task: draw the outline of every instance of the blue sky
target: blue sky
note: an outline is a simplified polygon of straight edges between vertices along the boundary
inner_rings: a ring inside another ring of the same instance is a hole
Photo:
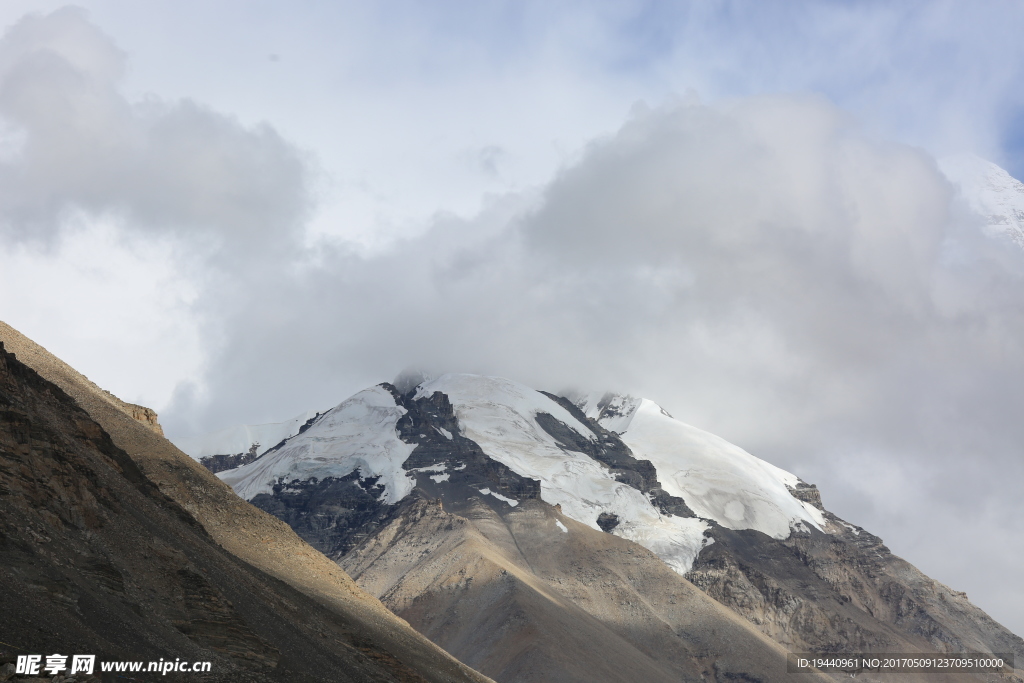
[[[1024,327],[1020,255],[971,234],[934,162],[946,154],[973,152],[1024,178],[1024,5],[1016,2],[172,2],[86,1],[76,9],[38,0],[7,0],[0,13],[0,277],[0,316],[121,397],[155,407],[172,436],[278,419],[332,404],[411,365],[507,375],[543,388],[609,388],[648,395],[676,414],[822,486],[828,507],[881,535],[896,550],[1021,632],[1024,592],[1009,579],[1024,558],[1019,488]],[[948,537],[971,534],[1006,551],[985,567],[948,552]],[[949,259],[950,236],[963,252]]]

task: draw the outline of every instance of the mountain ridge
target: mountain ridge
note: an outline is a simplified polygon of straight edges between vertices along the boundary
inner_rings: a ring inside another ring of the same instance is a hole
[[[386,383],[357,394],[263,459],[218,475],[242,491],[261,491],[252,502],[283,519],[356,576],[387,605],[462,658],[477,652],[485,672],[501,680],[533,680],[513,663],[498,664],[477,651],[480,647],[437,631],[436,617],[412,604],[435,604],[440,611],[471,615],[479,599],[469,577],[503,551],[508,541],[484,532],[541,506],[565,529],[584,527],[591,533],[633,542],[654,553],[675,578],[661,578],[664,591],[681,579],[744,618],[755,631],[797,651],[947,652],[970,651],[1024,653],[1024,643],[963,598],[894,556],[875,537],[827,512],[816,488],[710,434],[679,423],[650,400],[592,395],[571,401],[496,378],[452,375],[427,380],[404,394]],[[466,519],[490,540],[470,543],[484,548],[467,554],[457,550],[470,541],[451,542],[447,555],[431,549],[437,541],[416,526],[464,528]],[[515,595],[548,593],[572,579],[569,568],[554,577],[515,578]],[[539,623],[557,623],[543,607],[545,599],[517,607]],[[622,621],[647,619],[639,613],[604,624],[621,637]],[[511,633],[505,641],[488,645],[498,650],[520,647]],[[452,574],[421,581],[439,566],[453,566]],[[661,494],[683,505],[669,509],[658,506]],[[529,536],[512,534],[518,555]],[[965,675],[953,680],[1019,680]],[[757,675],[771,677],[767,654]],[[638,667],[646,655],[622,655]],[[423,515],[424,501],[435,501],[437,509]],[[905,673],[890,680],[928,680]],[[697,676],[697,665],[674,672]],[[404,578],[393,575],[396,564],[406,567]],[[486,585],[496,583],[493,572],[483,572]],[[331,545],[340,534],[349,540]]]

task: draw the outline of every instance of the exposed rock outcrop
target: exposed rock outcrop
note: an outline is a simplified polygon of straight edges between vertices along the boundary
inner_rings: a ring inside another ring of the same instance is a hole
[[[462,435],[454,410],[447,397],[441,391],[416,399],[414,390],[402,396],[392,385],[384,384],[394,394],[397,404],[408,410],[396,425],[400,439],[417,446],[401,467],[417,474],[417,485],[429,494],[436,494],[443,499],[448,495],[460,500],[468,495],[474,495],[484,488],[515,500],[539,499],[541,482],[521,476],[505,465],[487,456],[477,443]],[[434,487],[430,469],[444,465],[442,469],[447,475],[444,487]]]
[[[815,485],[806,483],[800,480],[795,487],[789,487],[790,493],[797,499],[809,503],[819,510],[825,511],[821,498],[820,492]]]
[[[251,451],[249,453],[227,454],[219,454],[210,456],[206,456],[199,459],[201,464],[212,473],[216,473],[236,468],[256,459],[256,454]]]
[[[251,445],[247,453],[227,454],[219,454],[198,458],[201,464],[212,473],[215,473],[235,468],[256,460],[259,456],[257,452],[260,445],[258,442]]]
[[[128,403],[121,401],[122,409],[133,419],[143,424],[158,434],[162,436],[164,435],[162,427],[159,423],[157,413],[151,409],[147,407],[135,404]]]

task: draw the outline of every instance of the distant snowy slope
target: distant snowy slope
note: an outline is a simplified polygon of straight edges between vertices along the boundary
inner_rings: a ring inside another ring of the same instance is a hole
[[[939,167],[956,188],[969,207],[985,219],[987,232],[991,235],[1005,234],[1024,249],[1024,184],[997,165],[973,155],[961,154],[939,159]]]
[[[636,409],[639,405],[640,400],[632,397],[600,392],[593,392],[584,397],[578,404],[587,417],[597,421],[603,428],[621,435],[625,432]]]
[[[173,443],[181,450],[195,459],[216,455],[231,455],[248,452],[252,444],[259,444],[256,454],[262,454],[282,441],[298,433],[303,425],[319,413],[311,410],[282,422],[254,425],[240,425],[200,436],[172,439]]]

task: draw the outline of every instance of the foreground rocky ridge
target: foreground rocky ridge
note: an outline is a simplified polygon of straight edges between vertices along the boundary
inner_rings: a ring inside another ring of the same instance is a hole
[[[164,657],[213,661],[212,675],[189,674],[188,680],[405,681],[488,681],[426,640],[353,583],[338,566],[300,540],[287,526],[237,498],[231,490],[82,376],[1,322],[0,339],[18,358],[2,351],[3,421],[0,436],[0,582],[0,642],[0,656],[11,661],[16,653],[91,652],[107,659],[154,660]]]
[[[289,522],[297,532],[346,568],[369,591],[450,652],[500,681],[595,680],[580,662],[606,664],[598,680],[631,680],[632,672],[643,671],[649,680],[777,680],[785,668],[775,644],[796,652],[1012,652],[1024,658],[1024,643],[965,599],[889,553],[878,539],[824,511],[818,490],[716,438],[675,421],[653,403],[618,397],[585,397],[572,401],[496,380],[457,375],[402,390],[387,384],[362,392],[326,415],[324,421],[248,465],[220,475],[261,507]],[[1021,680],[1010,675],[946,675],[943,680]],[[929,676],[902,674],[860,680],[929,680]],[[681,621],[671,602],[701,619]],[[528,665],[537,656],[547,663],[539,669]],[[636,509],[637,493],[647,509]]]

